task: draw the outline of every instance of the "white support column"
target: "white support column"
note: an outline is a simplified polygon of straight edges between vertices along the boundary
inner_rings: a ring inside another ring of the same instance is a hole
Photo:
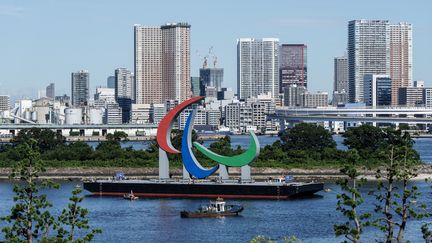
[[[188,180],[190,179],[190,175],[188,171],[186,169],[184,165],[183,166],[182,170],[183,174],[183,179]]]
[[[248,165],[246,165],[241,167],[241,181],[251,181],[251,167]]]
[[[228,180],[229,178],[228,167],[224,165],[220,164],[219,167],[219,175],[222,180]]]
[[[159,149],[159,179],[169,179],[169,162],[168,157],[166,152],[160,148]]]

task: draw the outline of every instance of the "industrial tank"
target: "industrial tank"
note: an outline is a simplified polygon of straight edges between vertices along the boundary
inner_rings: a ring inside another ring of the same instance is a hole
[[[89,124],[103,124],[103,110],[100,108],[91,108],[88,110],[89,114],[88,113],[89,120]]]
[[[82,109],[80,108],[66,108],[65,111],[65,123],[68,125],[77,124],[81,124],[82,122]]]
[[[31,120],[35,122],[38,120],[37,117],[38,114],[37,111],[33,111],[31,114]]]

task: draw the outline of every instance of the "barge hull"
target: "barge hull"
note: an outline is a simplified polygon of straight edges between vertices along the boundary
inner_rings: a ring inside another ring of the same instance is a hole
[[[94,195],[105,196],[122,196],[133,191],[134,195],[142,197],[159,197],[182,198],[215,198],[220,197],[234,199],[287,199],[291,197],[295,197],[311,195],[319,191],[323,190],[323,183],[281,184],[283,185],[265,184],[258,185],[254,183],[244,184],[205,183],[201,184],[177,183],[166,183],[124,182],[111,182],[107,181],[101,182],[95,182],[84,182],[84,189],[90,192]]]

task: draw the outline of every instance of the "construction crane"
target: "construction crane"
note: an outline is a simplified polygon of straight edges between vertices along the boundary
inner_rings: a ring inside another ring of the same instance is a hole
[[[213,47],[212,45],[209,49],[209,56],[212,56],[213,62],[213,67],[216,68],[217,62],[217,57],[213,52]]]
[[[202,68],[207,68],[208,64],[207,63],[208,55],[204,56],[202,56],[200,52],[197,50],[196,53],[199,58],[203,63],[202,64]]]

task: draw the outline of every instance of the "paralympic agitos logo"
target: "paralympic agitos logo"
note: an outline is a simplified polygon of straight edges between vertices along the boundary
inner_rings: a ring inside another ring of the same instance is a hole
[[[184,166],[187,171],[194,177],[201,179],[209,176],[218,170],[219,165],[209,169],[203,168],[192,152],[192,142],[191,140],[193,127],[193,121],[197,111],[195,107],[190,114],[186,122],[182,138],[182,146],[181,153]],[[250,132],[250,141],[249,148],[242,154],[230,157],[217,154],[209,150],[197,142],[193,142],[193,146],[199,151],[209,158],[221,164],[232,167],[240,167],[248,164],[254,160],[259,154],[260,149],[259,142],[256,136],[253,132]],[[171,131],[175,118],[185,109],[190,105],[198,102],[206,98],[202,96],[198,96],[188,99],[180,104],[167,113],[158,126],[157,135],[157,142],[160,148],[166,152],[174,154],[181,152],[174,148],[171,142]]]

